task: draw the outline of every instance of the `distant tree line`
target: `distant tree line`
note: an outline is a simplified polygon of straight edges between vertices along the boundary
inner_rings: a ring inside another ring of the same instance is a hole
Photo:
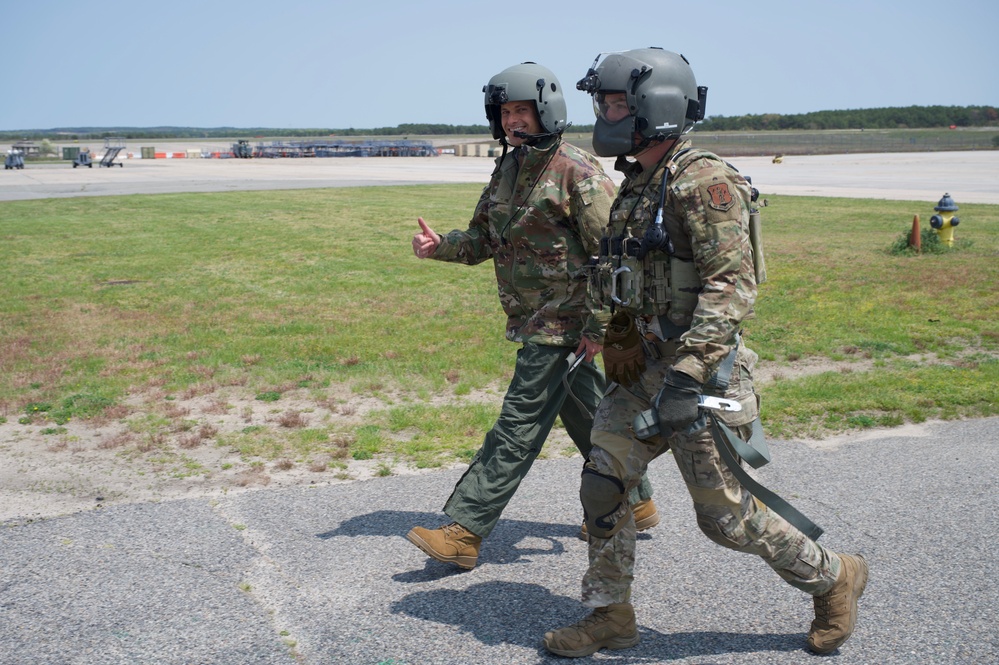
[[[951,127],[974,127],[999,126],[999,111],[993,106],[910,106],[912,107],[825,111],[789,115],[775,114],[728,116],[711,116],[697,126],[700,131],[736,131],[853,129],[917,129]]]
[[[875,129],[961,127],[999,126],[999,111],[993,106],[910,106],[912,107],[824,111],[801,114],[768,114],[732,116],[711,116],[698,125],[700,131],[760,131],[793,129],[812,130],[835,129]],[[488,125],[455,125],[424,123],[408,123],[392,127],[370,128],[246,128],[224,127],[207,128],[185,127],[82,127],[0,131],[0,140],[12,142],[19,140],[90,140],[121,136],[128,139],[204,139],[233,138],[237,139],[299,137],[407,136],[490,135]],[[591,132],[593,125],[572,125],[571,132]]]
[[[63,141],[104,139],[110,137],[123,137],[127,139],[207,139],[230,138],[239,139],[270,138],[290,138],[384,136],[417,135],[474,135],[490,133],[488,126],[484,125],[406,124],[396,126],[368,129],[349,128],[345,129],[325,128],[276,128],[256,127],[246,128],[224,127],[207,128],[189,127],[82,127],[5,131],[0,131],[0,140],[8,141],[49,139]]]

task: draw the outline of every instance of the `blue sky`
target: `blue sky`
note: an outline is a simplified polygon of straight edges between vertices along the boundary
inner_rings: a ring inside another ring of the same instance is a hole
[[[374,2],[225,0],[154,2],[111,0],[0,0],[0,130],[85,126],[188,126],[373,128],[408,123],[485,124],[481,90],[492,74],[527,59],[550,67],[565,85],[570,122],[589,125],[593,119],[589,97],[573,87],[599,52],[658,46],[687,55],[700,84],[709,86],[708,116],[918,105],[999,105],[999,3],[994,0],[913,0],[809,2],[779,0],[615,2],[578,1],[565,3],[378,0]]]

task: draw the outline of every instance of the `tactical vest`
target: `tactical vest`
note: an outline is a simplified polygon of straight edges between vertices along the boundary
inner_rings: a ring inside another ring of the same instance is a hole
[[[675,328],[672,332],[664,330],[665,336],[677,337],[690,326],[701,289],[701,280],[694,265],[690,239],[681,226],[682,220],[669,201],[669,182],[695,160],[702,157],[717,159],[712,153],[691,148],[677,154],[645,184],[620,194],[611,212],[609,224],[601,241],[600,254],[590,273],[590,294],[595,304],[605,308],[647,318],[655,317],[667,326]],[[657,218],[661,213],[661,232],[657,232]],[[664,187],[663,179],[668,167],[670,173]],[[662,243],[668,237],[669,245]]]

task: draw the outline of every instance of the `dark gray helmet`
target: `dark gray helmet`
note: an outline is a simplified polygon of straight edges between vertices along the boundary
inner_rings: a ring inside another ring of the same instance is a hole
[[[560,83],[550,70],[533,62],[525,62],[506,69],[491,78],[487,85],[483,87],[485,112],[494,139],[502,139],[505,135],[502,125],[500,110],[501,104],[513,101],[530,100],[534,101],[542,129],[549,134],[558,133],[565,129],[567,121],[566,105]]]
[[[593,135],[594,152],[601,156],[636,154],[653,142],[676,138],[687,132],[704,116],[707,88],[697,86],[692,69],[684,56],[655,47],[599,55],[584,78],[577,83],[577,88],[592,94],[597,118]],[[616,122],[608,121],[604,114],[607,108],[602,102],[607,93],[625,93],[630,116]]]

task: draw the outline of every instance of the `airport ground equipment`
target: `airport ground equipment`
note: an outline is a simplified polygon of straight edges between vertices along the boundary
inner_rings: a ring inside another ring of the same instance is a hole
[[[5,170],[24,169],[24,164],[23,153],[19,150],[13,149],[7,152],[5,160]]]
[[[253,157],[253,150],[248,141],[246,140],[240,140],[236,143],[232,144],[232,156],[238,158],[249,158]]]
[[[100,162],[100,166],[109,168],[115,165],[123,168],[123,163],[115,161],[119,154],[125,147],[125,142],[123,137],[106,137],[104,147],[104,154]]]
[[[73,168],[77,168],[79,166],[85,166],[92,169],[93,163],[91,154],[89,149],[85,148],[80,150],[80,151],[73,161]]]

